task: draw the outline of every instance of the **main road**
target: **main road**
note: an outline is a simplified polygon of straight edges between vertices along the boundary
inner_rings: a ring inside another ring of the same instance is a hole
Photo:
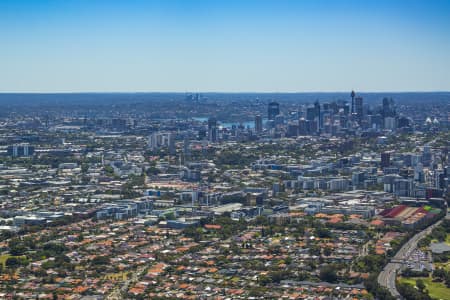
[[[380,273],[378,277],[378,282],[381,286],[386,287],[393,296],[401,300],[401,296],[396,288],[396,280],[397,272],[410,254],[417,248],[417,244],[422,238],[431,233],[432,230],[442,222],[442,218],[441,220],[423,230],[415,235],[402,246],[402,247]],[[448,215],[445,217],[448,218]]]

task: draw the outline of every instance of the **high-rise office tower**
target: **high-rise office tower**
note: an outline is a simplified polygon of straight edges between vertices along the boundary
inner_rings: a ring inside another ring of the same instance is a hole
[[[317,128],[320,129],[323,127],[323,124],[321,116],[321,108],[320,104],[318,100],[316,100],[316,102],[314,104],[315,117],[317,122]]]
[[[306,120],[311,121],[313,121],[315,118],[315,108],[312,106],[311,106],[307,108],[306,115]]]
[[[190,144],[189,137],[185,135],[183,143],[183,147],[184,161],[185,163],[190,160],[191,151],[190,150]]]
[[[432,155],[431,150],[429,145],[425,145],[423,149],[422,158],[421,158],[423,166],[428,167],[429,167],[432,161]]]
[[[217,142],[217,130],[218,132],[217,123],[217,119],[216,119],[212,117],[208,119],[208,137],[209,141],[213,142]]]
[[[271,120],[275,120],[275,117],[280,114],[280,112],[279,103],[275,102],[270,102],[268,105],[268,119]]]
[[[382,110],[382,114],[384,118],[389,117],[395,117],[396,112],[395,111],[395,104],[393,99],[391,98],[383,98],[383,102],[382,106],[383,106]]]
[[[392,98],[383,98],[381,115],[383,119],[384,129],[389,129],[393,130],[397,128],[396,124],[397,120],[394,101]]]
[[[171,133],[170,132],[167,136],[168,142],[168,148],[169,152],[171,155],[175,155],[176,153],[175,139],[175,135]]]
[[[388,152],[382,152],[381,155],[381,167],[384,168],[389,167],[390,165],[390,153]]]
[[[363,98],[361,97],[356,97],[355,100],[355,112],[354,112],[356,116],[359,123],[361,123],[361,122],[363,118]]]
[[[299,135],[307,135],[308,133],[307,122],[304,118],[300,118],[299,121],[299,126],[298,131]]]
[[[257,133],[261,133],[263,128],[263,124],[262,117],[261,115],[256,115],[255,118],[255,130]]]
[[[288,123],[287,128],[286,136],[289,137],[294,137],[298,136],[299,129],[299,125],[298,122],[294,122],[292,121]]]

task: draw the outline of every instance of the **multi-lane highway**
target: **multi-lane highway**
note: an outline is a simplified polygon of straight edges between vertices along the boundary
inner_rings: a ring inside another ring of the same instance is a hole
[[[380,273],[378,277],[378,283],[382,286],[387,288],[393,296],[400,299],[402,297],[397,290],[395,285],[396,280],[397,272],[409,256],[417,247],[417,242],[430,233],[431,233],[432,229],[439,225],[443,221],[441,220],[428,227],[415,235],[407,242],[402,247]]]

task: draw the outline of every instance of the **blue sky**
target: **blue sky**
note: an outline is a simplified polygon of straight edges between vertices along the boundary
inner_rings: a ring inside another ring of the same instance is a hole
[[[426,0],[367,0],[353,1],[297,0],[183,1],[163,0],[159,1],[69,0],[40,1],[0,0],[0,92],[146,91],[218,91],[233,92],[250,91],[273,92],[320,91],[345,91],[353,89],[364,91],[450,91],[450,1]]]

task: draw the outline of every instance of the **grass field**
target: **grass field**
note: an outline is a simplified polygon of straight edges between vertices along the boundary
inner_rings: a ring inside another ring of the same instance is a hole
[[[128,272],[121,272],[119,273],[112,273],[105,275],[105,279],[119,281],[123,281],[127,280],[127,278]]]
[[[450,288],[447,288],[443,283],[437,282],[432,282],[432,279],[428,277],[422,277],[421,279],[423,280],[427,290],[429,291],[429,294],[432,298],[437,299],[450,300]],[[407,283],[412,285],[415,286],[417,278],[400,278],[399,281],[403,283]]]
[[[3,268],[5,268],[5,264],[8,257],[10,257],[10,255],[1,255],[0,258],[0,264],[4,265],[3,266]]]
[[[7,268],[6,267],[6,260],[10,257],[18,257],[16,258],[22,257],[27,258],[24,256],[12,256],[8,254],[4,254],[6,255],[0,255],[0,264],[4,265],[3,266],[3,269]]]

